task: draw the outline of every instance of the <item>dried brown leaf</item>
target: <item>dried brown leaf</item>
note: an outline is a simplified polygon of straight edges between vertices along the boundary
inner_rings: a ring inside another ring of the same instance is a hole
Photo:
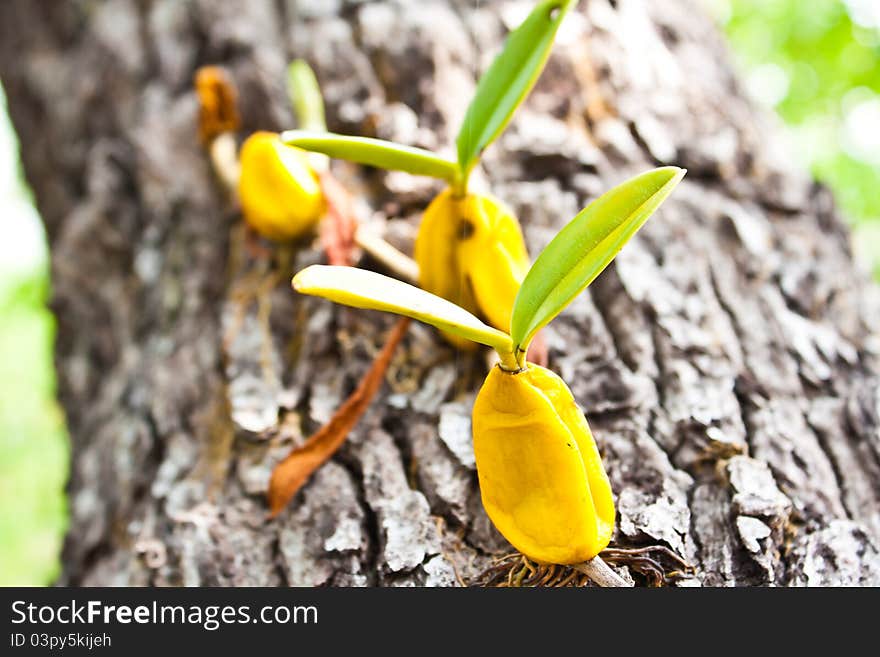
[[[241,124],[237,105],[238,97],[237,91],[231,78],[223,68],[215,66],[205,66],[198,69],[195,76],[195,87],[199,102],[199,137],[203,144],[207,145],[219,135],[228,132],[235,132]]]
[[[364,412],[380,387],[395,349],[407,331],[410,322],[409,318],[402,318],[395,325],[381,351],[350,397],[341,405],[327,424],[309,438],[303,445],[292,450],[290,454],[276,466],[271,477],[267,494],[271,517],[276,516],[289,502],[317,468],[330,459],[343,443]]]

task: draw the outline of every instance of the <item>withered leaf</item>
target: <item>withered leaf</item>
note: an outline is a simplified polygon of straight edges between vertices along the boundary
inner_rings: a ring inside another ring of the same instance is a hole
[[[382,349],[354,391],[335,413],[328,423],[307,439],[303,445],[292,450],[290,454],[275,467],[270,480],[267,496],[271,517],[275,517],[287,505],[316,469],[328,460],[341,446],[366,409],[380,387],[394,351],[409,327],[410,318],[402,318],[395,325]]]
[[[228,132],[234,132],[238,129],[240,122],[237,91],[231,78],[224,68],[214,66],[205,66],[198,69],[195,76],[195,87],[199,102],[199,136],[203,144],[207,145],[221,134]]]

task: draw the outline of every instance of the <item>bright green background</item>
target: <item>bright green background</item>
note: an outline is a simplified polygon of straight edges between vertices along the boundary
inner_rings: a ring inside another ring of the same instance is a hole
[[[51,347],[54,336],[54,320],[44,305],[48,296],[48,262],[43,231],[30,197],[21,181],[17,147],[5,110],[5,99],[0,91],[0,251],[0,585],[32,585],[49,583],[58,573],[58,554],[66,513],[63,490],[67,469],[67,446],[63,417],[54,399],[54,373],[52,368]]]
[[[778,110],[788,126],[787,132],[793,157],[808,163],[815,175],[833,187],[857,234],[854,243],[869,266],[880,276],[880,65],[880,0],[704,0],[728,33],[749,90],[758,101]],[[28,196],[21,183],[16,146],[2,106],[0,110],[0,354],[0,585],[49,583],[58,574],[58,554],[65,521],[64,481],[66,476],[67,443],[61,414],[54,400],[54,376],[50,357],[55,325],[44,304],[48,294],[48,266],[44,238]]]
[[[725,28],[745,76],[746,86],[757,99],[776,109],[788,125],[787,135],[791,150],[800,161],[807,162],[816,177],[833,187],[838,202],[853,224],[856,235],[853,241],[860,258],[880,277],[880,147],[880,0],[716,0],[710,4]]]

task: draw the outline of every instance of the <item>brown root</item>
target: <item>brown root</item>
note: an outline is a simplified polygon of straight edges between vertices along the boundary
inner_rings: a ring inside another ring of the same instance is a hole
[[[597,586],[596,582],[582,568],[552,564],[537,564],[517,551],[495,559],[491,565],[469,582],[470,586],[487,587],[572,587]],[[656,587],[667,585],[678,579],[690,576],[695,572],[695,568],[670,548],[660,545],[653,545],[635,548],[609,547],[600,554],[602,560],[612,566],[625,566],[647,586]]]

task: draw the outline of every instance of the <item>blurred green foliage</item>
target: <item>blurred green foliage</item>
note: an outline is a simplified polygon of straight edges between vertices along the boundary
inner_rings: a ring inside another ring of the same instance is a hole
[[[66,519],[66,505],[63,490],[67,472],[68,446],[62,414],[55,400],[55,383],[52,355],[55,321],[46,307],[49,279],[46,251],[37,216],[21,183],[14,138],[6,117],[4,99],[0,88],[0,205],[4,210],[0,216],[0,296],[0,585],[39,585],[51,583],[59,571],[58,555]]]
[[[44,308],[47,278],[44,272],[12,282],[0,295],[0,403],[0,585],[24,585],[47,584],[57,575],[61,534],[65,524],[64,480],[67,470],[67,445],[62,415],[54,401],[54,374],[51,361],[51,347],[54,325],[50,314]]]
[[[789,141],[796,157],[807,163],[816,177],[831,186],[841,207],[852,222],[857,235],[855,245],[880,278],[880,152],[880,0],[707,0],[723,25],[732,47],[746,74],[747,85],[756,97],[777,110],[789,127]]]

